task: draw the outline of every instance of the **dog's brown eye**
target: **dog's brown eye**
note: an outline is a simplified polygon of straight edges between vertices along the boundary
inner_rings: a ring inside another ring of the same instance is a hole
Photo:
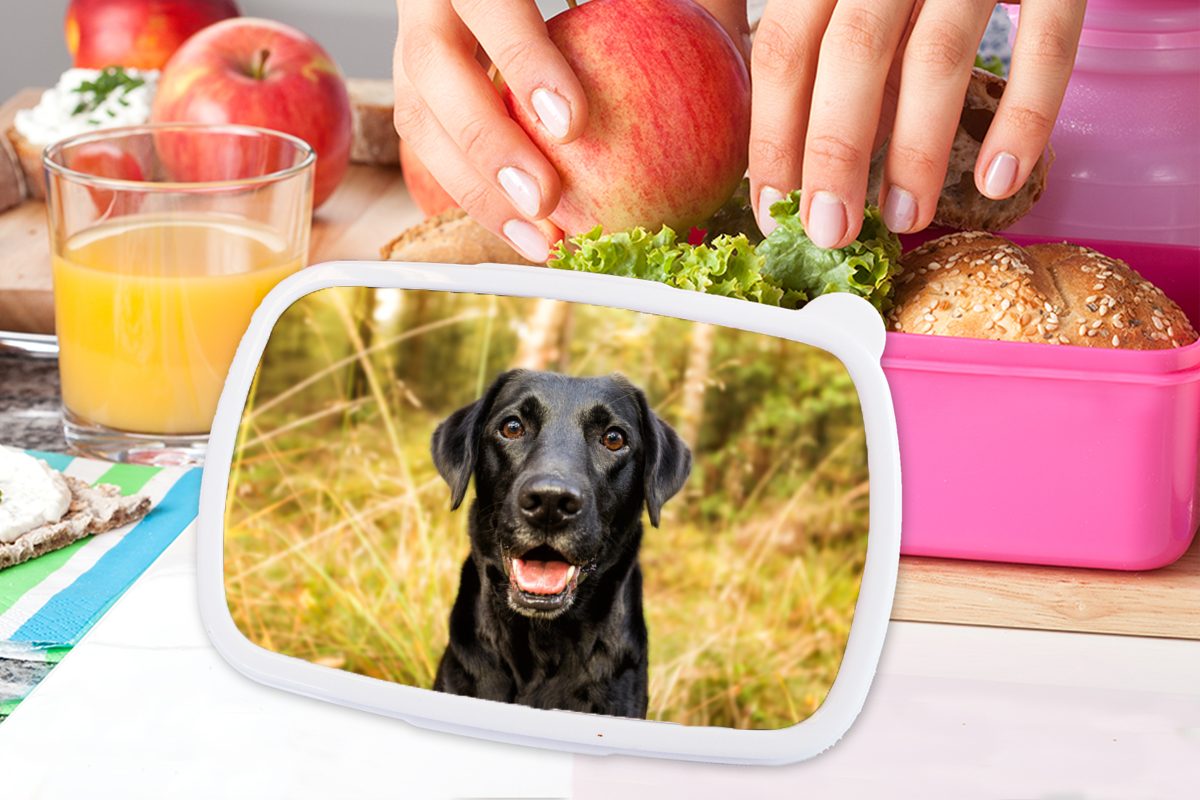
[[[526,431],[520,420],[514,417],[510,417],[503,421],[500,427],[500,432],[503,437],[509,439],[516,439],[522,437]]]
[[[602,439],[604,445],[611,451],[617,451],[625,447],[626,443],[626,438],[624,432],[617,428],[609,428],[605,433]]]

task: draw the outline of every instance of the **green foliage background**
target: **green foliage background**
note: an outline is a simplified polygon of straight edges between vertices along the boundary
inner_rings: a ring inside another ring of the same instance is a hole
[[[446,641],[446,622],[468,546],[465,510],[450,513],[448,491],[430,462],[428,439],[439,420],[479,395],[496,374],[531,356],[546,368],[579,376],[621,372],[644,389],[657,413],[685,432],[688,396],[702,398],[702,413],[691,421],[696,466],[685,490],[666,505],[661,529],[647,528],[642,554],[651,654],[650,717],[679,723],[774,729],[796,723],[820,706],[837,672],[857,597],[867,535],[867,476],[861,415],[852,382],[836,358],[808,346],[727,329],[712,329],[705,348],[693,322],[591,306],[560,307],[547,329],[537,300],[388,290],[326,289],[303,299],[286,312],[273,333],[246,409],[228,499],[225,561],[227,600],[235,621],[250,639],[274,651],[384,679],[428,688]]]

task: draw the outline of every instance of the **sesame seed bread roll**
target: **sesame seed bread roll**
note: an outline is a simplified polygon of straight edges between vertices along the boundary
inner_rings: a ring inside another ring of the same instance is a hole
[[[1024,248],[985,232],[964,232],[941,237],[905,255],[896,282],[895,304],[888,316],[888,327],[894,331],[985,339],[1142,350],[1165,349],[1192,344],[1198,335],[1180,307],[1124,263],[1085,247],[1065,243],[1032,245]]]

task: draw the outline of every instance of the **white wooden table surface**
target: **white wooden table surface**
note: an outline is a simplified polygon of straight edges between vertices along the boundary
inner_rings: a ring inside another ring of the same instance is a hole
[[[566,755],[456,738],[288,694],[252,683],[226,665],[207,642],[195,605],[194,534],[190,529],[169,549],[0,728],[0,796],[5,798],[62,797],[456,797],[697,798],[826,796],[876,798],[1193,798],[1200,783],[1200,642],[893,622],[879,674],[863,714],[841,744],[809,763],[783,768],[745,768]]]

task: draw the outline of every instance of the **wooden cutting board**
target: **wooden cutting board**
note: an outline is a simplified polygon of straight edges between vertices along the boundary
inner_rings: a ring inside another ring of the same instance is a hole
[[[902,558],[893,618],[902,620],[1200,639],[1200,542],[1198,538],[1189,552],[1173,566],[1153,572],[1128,573],[997,564],[922,558]],[[314,220],[310,261],[376,259],[380,247],[422,217],[404,187],[400,170],[352,166],[345,180]],[[28,202],[0,216],[0,330],[53,332],[53,309],[44,205]],[[32,89],[0,107],[0,132],[19,103],[34,103],[41,94]]]
[[[0,212],[0,330],[38,333],[53,332],[53,307],[50,289],[50,267],[44,202],[28,201],[5,212]],[[42,89],[25,89],[0,106],[0,137],[6,134],[18,109],[31,107],[37,103],[42,93]]]
[[[1200,639],[1200,535],[1186,554],[1173,565],[1150,572],[1126,572],[986,563],[928,558],[902,558],[892,619],[903,620],[1196,639]]]
[[[378,259],[380,248],[402,231],[424,218],[406,191],[400,169],[352,165],[344,181],[327,203],[318,210],[314,219],[310,252],[310,263],[342,259],[351,260]],[[0,330],[34,333],[52,333],[54,328],[52,287],[45,207],[43,201],[28,201],[4,213],[0,213]],[[17,109],[33,106],[41,96],[41,89],[29,89],[18,94],[0,107],[0,136],[7,130]]]

